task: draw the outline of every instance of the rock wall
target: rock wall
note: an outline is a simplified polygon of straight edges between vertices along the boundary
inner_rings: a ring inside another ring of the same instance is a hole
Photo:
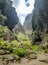
[[[33,12],[32,21],[32,26],[33,30],[43,31],[48,32],[48,0],[35,0],[34,8]]]
[[[17,12],[16,12],[14,7],[12,7],[12,1],[8,0],[0,0],[0,10],[3,12],[1,13],[7,17],[6,26],[7,24],[8,28],[12,30],[14,27],[19,21],[19,19],[17,15]]]
[[[25,19],[25,21],[23,25],[24,29],[27,31],[31,31],[32,30],[32,26],[31,22],[32,18],[32,13],[30,14],[28,14]]]

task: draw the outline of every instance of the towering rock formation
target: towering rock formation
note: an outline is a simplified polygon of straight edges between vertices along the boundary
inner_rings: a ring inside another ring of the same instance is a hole
[[[12,7],[12,1],[10,0],[0,0],[0,10],[3,12],[1,13],[7,17],[7,21],[6,24],[8,27],[8,28],[12,30],[14,27],[19,21],[19,19],[17,15],[17,12],[16,12],[14,7]]]
[[[26,16],[25,21],[23,25],[24,29],[27,31],[31,31],[32,29],[32,23],[31,22],[32,18],[32,14],[33,13],[29,14]]]
[[[34,10],[33,11],[32,22],[32,26],[33,30],[43,31],[44,30],[46,32],[48,32],[48,0],[35,0]]]

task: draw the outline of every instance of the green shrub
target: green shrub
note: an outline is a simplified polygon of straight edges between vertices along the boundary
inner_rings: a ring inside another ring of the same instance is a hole
[[[45,53],[48,53],[48,48],[46,48],[45,51]]]
[[[4,37],[4,33],[8,31],[9,33],[9,29],[5,26],[0,25],[0,38]]]
[[[12,45],[15,47],[19,46],[19,42],[17,40],[13,40],[12,42],[11,40]]]
[[[1,38],[0,40],[0,44],[1,46],[5,46],[6,45],[6,41]]]
[[[2,15],[0,11],[0,25],[5,25],[6,16]]]
[[[17,37],[19,40],[20,41],[26,41],[30,39],[25,35],[21,33],[20,32],[17,36]]]
[[[4,36],[3,31],[3,30],[0,25],[0,37],[3,37]]]
[[[45,53],[48,53],[48,45],[46,45],[45,49]]]
[[[28,41],[21,41],[22,44],[26,44],[31,45],[31,44],[30,40],[26,40]]]
[[[9,45],[5,48],[8,50],[12,53],[13,51],[13,47],[10,45]]]
[[[34,52],[35,52],[39,51],[40,47],[36,45],[32,45],[32,48]]]
[[[26,48],[26,50],[23,48],[18,48],[12,52],[20,57],[23,57],[28,54],[28,50]]]

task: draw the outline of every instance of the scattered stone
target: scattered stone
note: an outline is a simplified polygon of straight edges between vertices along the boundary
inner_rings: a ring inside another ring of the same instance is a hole
[[[5,55],[6,54],[4,50],[0,50],[0,55]]]
[[[10,54],[10,51],[6,50],[5,51],[6,54]]]
[[[15,54],[14,59],[17,61],[21,60],[21,59],[17,54],[16,56]]]
[[[6,46],[0,46],[0,50],[1,49],[5,50],[6,48]]]
[[[48,59],[41,59],[38,61],[48,63]]]
[[[1,57],[2,61],[3,61],[9,58],[5,56],[3,56]]]
[[[33,59],[37,59],[37,55],[35,54],[31,54],[28,56],[29,60]]]
[[[20,60],[20,57],[16,55],[14,56],[9,56],[7,60],[6,58],[6,64],[10,63],[11,62],[15,62]]]
[[[1,50],[0,51],[0,55],[10,54],[11,53],[7,50],[3,50],[5,49]]]

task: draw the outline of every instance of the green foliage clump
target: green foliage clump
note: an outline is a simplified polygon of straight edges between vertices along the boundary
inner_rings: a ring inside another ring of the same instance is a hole
[[[5,25],[6,16],[3,16],[0,11],[0,25]]]
[[[3,31],[3,29],[1,25],[0,26],[0,37],[3,37],[4,36]]]
[[[7,26],[4,26],[0,25],[0,38],[3,38],[5,40],[11,40],[9,41],[14,40],[15,37],[11,30],[9,30]]]
[[[18,48],[12,52],[20,57],[23,57],[28,54],[28,50],[26,48],[26,50],[23,48]]]
[[[36,45],[32,45],[32,48],[34,52],[38,52],[40,48],[40,47]]]
[[[46,48],[45,51],[45,53],[48,53],[48,48]]]
[[[21,33],[20,32],[17,36],[18,39],[22,44],[26,44],[30,45],[31,43],[30,39],[28,38],[29,37]]]
[[[5,35],[1,33],[3,33],[1,29],[0,31],[0,37],[3,37]]]
[[[15,47],[19,46],[19,42],[16,40],[12,40],[11,42],[13,47]]]
[[[9,29],[5,26],[0,25],[0,38],[2,38],[3,37],[5,32],[9,31]]]
[[[21,33],[20,32],[17,36],[19,40],[28,40],[29,38],[25,35]]]
[[[12,53],[13,51],[13,47],[10,45],[9,45],[5,48]]]
[[[28,40],[29,41],[21,41],[22,44],[32,45],[30,44],[32,43]]]
[[[46,45],[44,49],[45,53],[48,53],[48,45]]]
[[[2,39],[0,39],[0,44],[1,46],[5,46],[6,45],[6,41]]]

